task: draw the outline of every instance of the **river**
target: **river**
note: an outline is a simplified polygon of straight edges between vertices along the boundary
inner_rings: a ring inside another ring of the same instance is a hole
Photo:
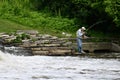
[[[73,56],[18,56],[7,53],[4,53],[0,51],[0,80],[120,80],[120,60],[118,59],[108,59],[92,58],[76,56],[72,57]]]

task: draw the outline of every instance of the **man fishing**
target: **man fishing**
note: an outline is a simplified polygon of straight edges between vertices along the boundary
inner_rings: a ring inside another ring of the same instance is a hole
[[[85,31],[87,31],[89,30],[96,25],[100,24],[101,23],[106,22],[106,20],[101,20],[103,21],[99,21],[90,26],[87,30],[86,29],[85,27],[81,27],[81,28],[77,30],[76,35],[77,33],[77,43],[78,47],[78,51],[80,54],[84,53],[82,54],[86,53],[82,50],[82,39],[84,39],[89,38],[85,35]]]
[[[86,35],[85,37],[85,32],[86,28],[84,27],[80,27],[82,28],[78,29],[76,33],[77,37],[77,41],[78,51],[80,54],[84,54],[85,53],[82,49],[82,39],[88,38],[87,37]]]

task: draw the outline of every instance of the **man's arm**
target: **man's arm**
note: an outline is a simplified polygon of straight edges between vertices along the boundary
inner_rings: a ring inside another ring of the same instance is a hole
[[[83,32],[82,38],[85,39],[90,38],[85,35],[87,33]]]

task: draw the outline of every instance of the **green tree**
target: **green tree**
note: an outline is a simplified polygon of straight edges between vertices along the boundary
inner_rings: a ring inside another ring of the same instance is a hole
[[[113,18],[113,23],[114,21],[119,28],[120,26],[120,0],[104,0],[104,4],[106,5],[105,11]]]

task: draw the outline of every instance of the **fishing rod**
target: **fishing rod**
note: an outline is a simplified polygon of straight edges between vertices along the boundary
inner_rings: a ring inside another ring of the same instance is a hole
[[[90,27],[86,29],[86,35],[88,31],[96,25],[107,21],[105,20],[101,20],[103,21],[99,21],[95,23],[90,26],[88,26]],[[95,38],[93,37],[88,37],[91,38]]]
[[[89,30],[96,25],[107,21],[105,20],[101,21],[99,21],[95,23],[90,26],[88,26],[90,27],[85,30],[88,31]]]

